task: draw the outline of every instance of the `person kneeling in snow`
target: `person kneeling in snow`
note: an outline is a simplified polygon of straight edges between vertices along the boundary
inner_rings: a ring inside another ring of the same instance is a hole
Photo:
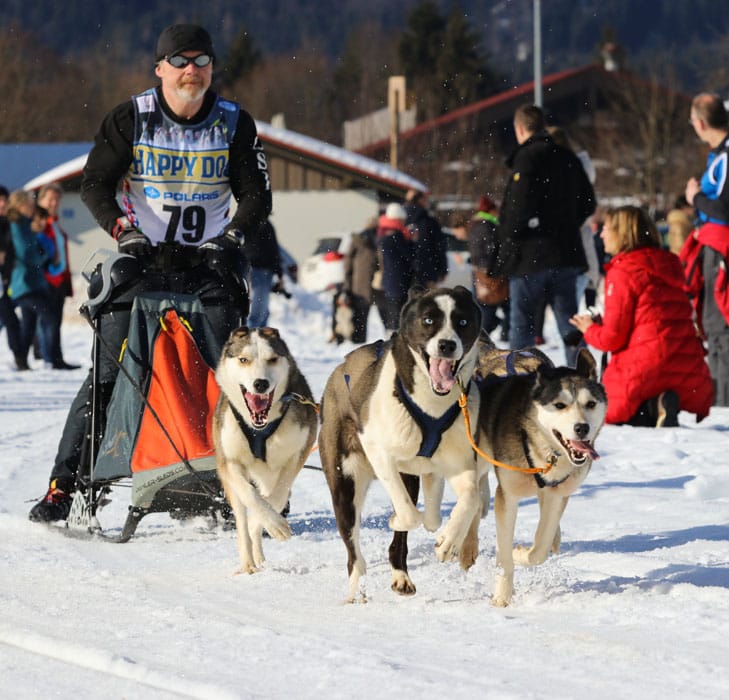
[[[608,211],[601,235],[607,253],[613,256],[606,266],[604,314],[601,319],[586,315],[574,315],[570,322],[581,331],[587,344],[612,355],[602,377],[608,396],[607,423],[641,426],[678,427],[678,410],[694,413],[699,421],[708,415],[713,399],[713,389],[704,349],[693,321],[690,303],[684,291],[683,269],[677,255],[661,248],[659,234],[654,223],[643,209],[632,206],[624,206]]]

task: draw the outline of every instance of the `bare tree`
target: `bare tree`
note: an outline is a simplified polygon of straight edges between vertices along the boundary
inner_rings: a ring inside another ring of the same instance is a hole
[[[609,163],[609,170],[616,175],[616,181],[609,183],[601,180],[600,188],[618,189],[621,181],[624,191],[642,194],[647,203],[665,206],[664,200],[682,192],[687,178],[698,167],[695,137],[687,124],[690,106],[690,97],[680,92],[671,63],[664,57],[655,59],[647,69],[648,78],[644,79],[628,73],[614,73],[608,89],[608,110],[597,118],[596,125],[596,147],[593,155]]]

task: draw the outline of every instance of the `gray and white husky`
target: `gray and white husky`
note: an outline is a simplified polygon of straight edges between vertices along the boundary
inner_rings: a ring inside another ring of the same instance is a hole
[[[310,389],[278,331],[272,328],[250,329],[243,327],[232,331],[223,349],[215,376],[221,390],[213,421],[213,434],[216,456],[217,472],[235,516],[241,572],[254,573],[263,564],[262,529],[278,540],[289,539],[291,532],[287,520],[280,514],[287,502],[293,481],[302,468],[315,440],[318,420]]]
[[[594,357],[584,348],[579,354],[576,368],[556,367],[545,361],[534,371],[500,377],[487,377],[481,384],[481,408],[479,418],[481,450],[499,462],[525,469],[548,469],[542,473],[529,473],[496,466],[495,471],[498,483],[494,505],[496,529],[497,575],[492,604],[501,608],[512,602],[514,565],[535,566],[544,562],[550,552],[558,553],[561,538],[560,521],[569,499],[589,473],[592,461],[599,458],[593,444],[604,423],[607,405],[605,389],[597,380]],[[513,545],[518,505],[521,499],[534,496],[538,499],[540,517],[531,547]]]

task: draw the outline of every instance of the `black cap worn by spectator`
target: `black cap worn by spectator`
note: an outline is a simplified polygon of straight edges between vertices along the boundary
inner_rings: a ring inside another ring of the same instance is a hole
[[[160,61],[168,57],[174,56],[186,51],[200,51],[215,58],[211,37],[205,29],[197,25],[189,24],[179,24],[170,26],[163,30],[158,39],[156,50],[156,61]]]

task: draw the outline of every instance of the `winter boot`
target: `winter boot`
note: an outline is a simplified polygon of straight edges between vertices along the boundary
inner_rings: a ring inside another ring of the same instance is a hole
[[[674,391],[670,390],[660,394],[657,399],[657,414],[656,427],[678,427],[679,399],[678,395]]]
[[[48,491],[41,501],[33,506],[29,514],[29,520],[37,522],[48,522],[61,520],[65,520],[69,513],[72,501],[73,481],[66,479],[53,479],[50,484]]]

